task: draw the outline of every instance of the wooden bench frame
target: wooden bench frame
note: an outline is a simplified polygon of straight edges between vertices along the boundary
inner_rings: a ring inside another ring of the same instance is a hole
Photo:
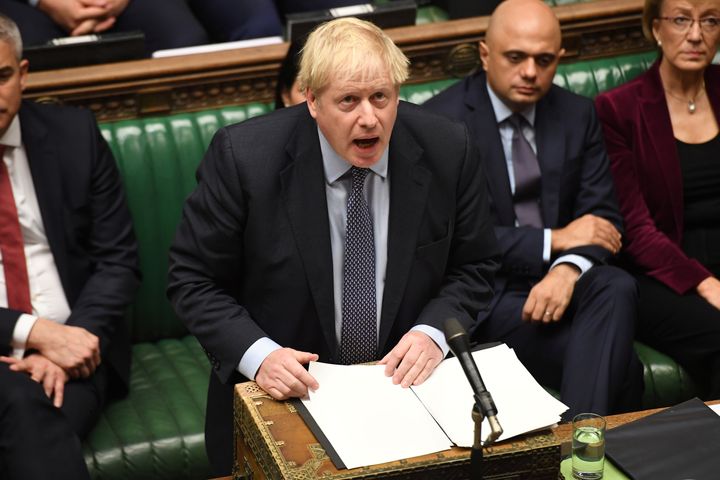
[[[100,121],[193,111],[256,102],[268,103],[274,100],[275,79],[279,65],[286,52],[287,43],[260,47],[167,58],[138,60],[118,63],[31,73],[25,93],[26,98],[42,101],[52,101],[84,106],[93,110]],[[597,0],[591,2],[570,4],[554,7],[562,26],[564,46],[567,52],[565,61],[574,61],[646,50],[653,47],[642,35],[641,20],[643,0]],[[471,18],[392,29],[387,32],[409,57],[412,63],[410,83],[419,83],[451,77],[462,77],[478,66],[478,42],[483,38],[489,17]]]

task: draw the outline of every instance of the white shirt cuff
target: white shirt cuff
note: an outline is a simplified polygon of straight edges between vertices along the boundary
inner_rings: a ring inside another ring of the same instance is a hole
[[[450,349],[445,339],[445,336],[443,332],[436,328],[428,325],[423,324],[419,324],[414,326],[411,330],[419,331],[428,335],[438,346],[442,351],[444,359],[446,357]]]
[[[25,351],[28,337],[30,332],[38,318],[35,316],[27,314],[21,314],[18,319],[13,330],[12,343],[13,350],[12,355],[14,358],[21,359],[23,358]]]
[[[546,264],[550,262],[551,257],[552,237],[551,239],[552,234],[550,228],[544,228],[543,231],[543,262]]]
[[[257,372],[262,363],[268,355],[274,351],[281,349],[282,347],[268,337],[261,337],[248,348],[238,364],[237,370],[248,379],[254,379]]]
[[[559,264],[564,263],[569,263],[576,266],[580,270],[580,274],[578,277],[578,279],[585,273],[593,266],[593,262],[590,260],[580,255],[573,254],[569,254],[557,258],[553,263],[550,268],[551,269]]]

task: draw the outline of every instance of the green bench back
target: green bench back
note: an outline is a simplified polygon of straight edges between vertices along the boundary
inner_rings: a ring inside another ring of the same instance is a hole
[[[252,104],[242,106],[191,113],[104,123],[101,129],[114,154],[124,181],[129,204],[139,245],[140,264],[143,277],[136,301],[129,312],[129,319],[133,341],[148,341],[185,335],[186,330],[173,313],[165,295],[168,264],[168,252],[181,212],[184,200],[195,185],[195,171],[215,131],[222,127],[269,111],[268,106]]]
[[[195,170],[217,128],[269,112],[270,106],[257,104],[240,106],[190,113],[104,123],[101,128],[114,153],[124,180],[139,246],[140,261],[143,278],[137,299],[129,313],[129,320],[134,341],[152,341],[163,338],[180,337],[187,333],[172,311],[165,295],[168,263],[168,250],[181,214],[183,201],[195,185]],[[623,83],[645,70],[655,58],[655,52],[561,65],[555,79],[555,83],[592,98],[601,91]],[[458,80],[442,80],[423,84],[404,86],[401,90],[401,98],[416,103],[421,103]]]

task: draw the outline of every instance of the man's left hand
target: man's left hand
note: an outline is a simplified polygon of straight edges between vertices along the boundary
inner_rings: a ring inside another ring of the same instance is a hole
[[[574,289],[575,284],[580,274],[578,268],[573,265],[561,263],[548,272],[544,278],[532,288],[524,305],[521,318],[526,321],[550,323],[560,320],[570,302]]]
[[[0,356],[0,361],[10,365],[9,369],[16,372],[29,374],[32,380],[41,384],[47,397],[53,399],[54,406],[58,408],[62,406],[64,395],[64,389],[65,383],[69,380],[69,376],[62,368],[39,353],[33,353],[22,359],[18,359],[10,357]]]
[[[386,376],[392,376],[393,384],[400,384],[404,387],[422,384],[430,375],[443,358],[442,351],[428,335],[419,331],[410,331],[403,336],[399,342],[379,363],[386,365],[385,370]]]

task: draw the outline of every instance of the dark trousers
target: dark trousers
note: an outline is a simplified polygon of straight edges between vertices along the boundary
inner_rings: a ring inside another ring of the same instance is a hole
[[[648,276],[638,274],[636,278],[639,286],[639,318],[637,335],[639,340],[671,357],[688,370],[693,379],[707,390],[706,399],[720,399],[720,311],[714,307],[693,291],[681,296],[663,284]]]
[[[64,403],[59,410],[45,394],[40,383],[33,381],[27,374],[10,371],[7,364],[0,363],[0,478],[11,480],[31,479],[36,480],[73,480],[90,479],[82,451],[80,439],[85,437],[96,421],[103,405],[106,379],[104,370],[100,369],[88,380],[71,381],[66,384]]]
[[[587,271],[576,283],[572,298],[563,318],[558,322],[548,324],[523,322],[521,316],[523,306],[529,294],[530,285],[512,281],[501,295],[492,311],[480,323],[474,335],[476,342],[502,341],[515,350],[520,360],[542,385],[560,390],[561,400],[570,407],[564,416],[566,420],[581,412],[605,414],[638,409],[641,404],[643,385],[642,366],[633,349],[635,326],[637,288],[632,276],[615,267],[597,266]]]
[[[210,373],[205,430],[205,444],[212,475],[218,477],[231,475],[234,454],[233,409],[234,382],[248,381],[238,374],[234,380],[227,384],[223,384],[214,373]]]

